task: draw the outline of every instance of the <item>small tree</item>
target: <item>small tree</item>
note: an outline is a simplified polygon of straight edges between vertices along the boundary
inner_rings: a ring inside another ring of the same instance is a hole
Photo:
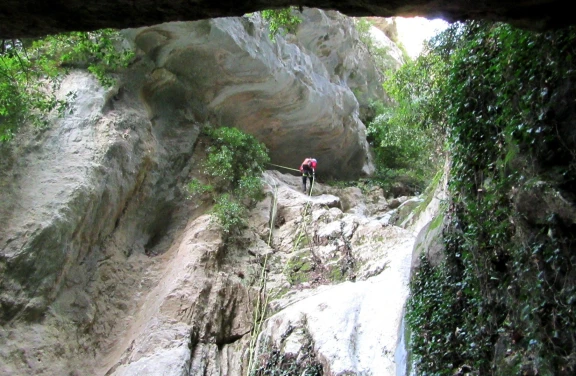
[[[224,127],[215,129],[208,127],[203,131],[210,141],[210,145],[207,149],[209,154],[203,166],[204,172],[209,180],[209,184],[203,184],[196,180],[192,180],[188,186],[189,191],[194,194],[210,193],[214,200],[215,204],[213,211],[215,221],[221,225],[223,230],[227,234],[237,232],[245,226],[246,211],[254,202],[260,198],[262,191],[260,177],[264,167],[269,161],[266,147],[254,137],[235,128]]]
[[[106,87],[115,83],[109,72],[128,65],[133,56],[133,51],[119,47],[121,38],[118,32],[110,29],[91,32],[75,32],[56,35],[34,40],[0,40],[0,142],[10,140],[20,125],[30,123],[38,126],[47,124],[47,115],[53,110],[57,109],[61,115],[65,109],[66,101],[56,99],[54,90],[59,83],[59,78],[71,67],[87,69]]]
[[[282,9],[275,9],[263,10],[261,13],[263,19],[269,23],[269,36],[272,41],[274,41],[277,34],[282,31],[284,36],[287,33],[294,33],[296,30],[298,25],[302,22],[301,18],[295,15],[296,7],[290,7]]]

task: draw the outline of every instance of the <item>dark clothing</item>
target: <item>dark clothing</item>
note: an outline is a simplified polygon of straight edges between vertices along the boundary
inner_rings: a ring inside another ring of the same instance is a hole
[[[312,187],[314,177],[314,173],[312,169],[313,168],[307,167],[309,166],[304,166],[302,174],[302,179],[304,190],[306,189],[306,182],[307,178],[309,179],[310,183],[310,187]]]

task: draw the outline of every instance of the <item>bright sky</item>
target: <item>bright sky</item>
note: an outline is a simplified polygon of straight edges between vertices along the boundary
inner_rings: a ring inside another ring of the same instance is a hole
[[[396,20],[399,39],[405,47],[409,55],[414,58],[419,55],[422,49],[422,42],[429,39],[436,34],[448,27],[449,24],[445,21],[440,19],[429,20],[421,17],[407,18],[402,18],[398,17]]]

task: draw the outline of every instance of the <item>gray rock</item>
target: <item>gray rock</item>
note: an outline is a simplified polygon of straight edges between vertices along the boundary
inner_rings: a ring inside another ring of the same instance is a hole
[[[414,214],[413,212],[424,200],[418,197],[414,197],[409,199],[405,201],[396,209],[396,213],[395,224],[400,226],[405,227],[410,219],[412,218]]]
[[[412,259],[412,275],[420,266],[420,256],[424,253],[429,263],[434,267],[439,266],[445,257],[443,238],[442,234],[444,227],[444,212],[439,212],[436,217],[422,228],[416,237]]]
[[[158,375],[171,376],[186,376],[190,375],[190,350],[187,343],[181,343],[180,346],[165,350],[161,349],[150,356],[141,358],[137,361],[129,364],[118,367],[113,375],[124,376],[154,376]]]
[[[396,198],[395,198],[389,201],[389,207],[390,209],[394,209],[398,208],[401,204],[400,200]]]
[[[304,31],[310,29],[330,30],[343,36],[325,41],[325,48],[346,51],[346,64],[340,68],[340,78],[334,77],[332,59],[322,59],[298,43],[289,43],[279,35],[275,43],[271,43],[266,30],[258,16],[165,24],[126,32],[156,67],[149,86],[155,98],[161,93],[170,106],[195,118],[211,121],[221,126],[233,126],[252,134],[268,146],[273,162],[287,167],[297,168],[305,157],[312,155],[319,160],[318,173],[324,176],[354,177],[371,173],[373,168],[365,136],[365,127],[359,118],[359,104],[347,83],[349,75],[368,67],[368,54],[356,48],[354,39],[340,46],[344,36],[354,36],[352,22],[335,13],[329,18],[324,12],[311,10],[306,13],[311,15],[310,22],[304,21],[301,27]],[[353,80],[355,87],[371,87],[374,94],[366,93],[366,99],[378,99],[382,90],[369,74],[373,68]],[[310,35],[304,32],[297,36],[308,37],[302,43],[310,47],[318,37],[317,32]]]
[[[383,79],[379,71],[365,46],[359,40],[358,34],[355,28],[353,19],[334,11],[324,11],[307,7],[301,14],[303,21],[297,30],[296,41],[305,50],[310,52],[321,60],[333,82],[340,85],[349,87],[354,93],[360,105],[360,116],[364,121],[367,113],[371,112],[371,101],[382,101],[386,99],[382,86]],[[392,55],[400,49],[392,42],[389,46],[389,55]],[[384,36],[377,39],[378,43],[385,43],[390,41]]]

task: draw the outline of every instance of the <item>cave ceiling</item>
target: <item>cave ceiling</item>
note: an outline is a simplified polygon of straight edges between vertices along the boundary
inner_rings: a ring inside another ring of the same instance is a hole
[[[5,39],[42,36],[48,34],[76,30],[92,30],[104,28],[126,28],[152,25],[170,21],[180,21],[233,16],[240,16],[247,13],[265,9],[285,7],[291,5],[337,10],[350,16],[379,16],[383,17],[400,16],[422,16],[430,18],[442,18],[448,21],[471,19],[483,19],[507,22],[525,28],[540,30],[561,27],[575,22],[564,0],[485,0],[481,1],[461,0],[305,0],[299,2],[280,0],[251,1],[239,0],[223,0],[219,1],[207,0],[1,0],[0,5],[0,38]]]

